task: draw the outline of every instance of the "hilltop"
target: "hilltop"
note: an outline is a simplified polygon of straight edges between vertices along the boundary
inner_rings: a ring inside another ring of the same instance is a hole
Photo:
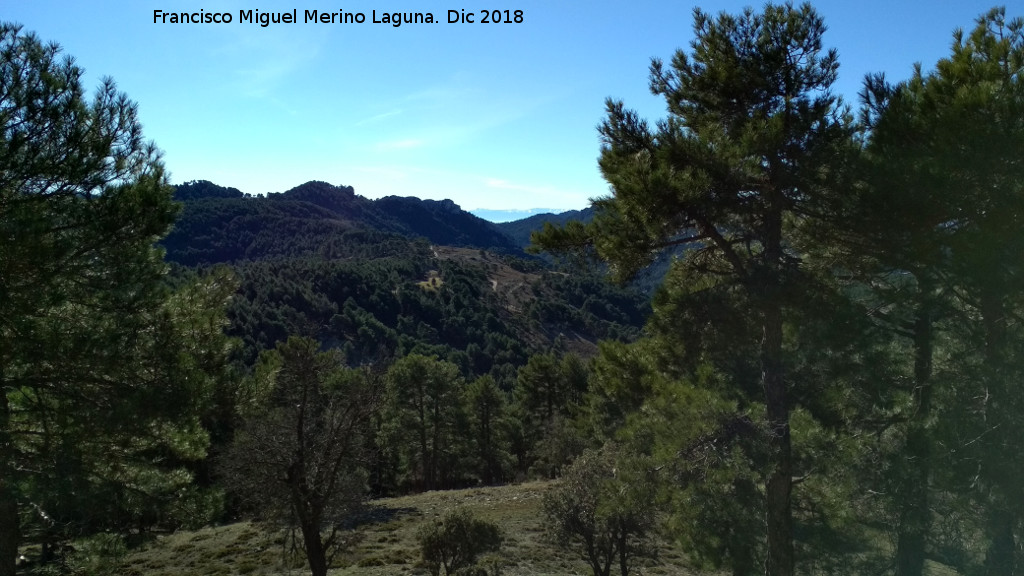
[[[359,256],[366,244],[386,243],[396,236],[407,239],[424,238],[430,243],[480,248],[502,253],[524,255],[519,246],[490,223],[463,210],[451,200],[436,201],[394,196],[373,200],[357,195],[352,187],[311,181],[281,193],[271,193],[264,196],[247,196],[236,189],[217,185],[207,181],[197,181],[176,186],[175,199],[183,202],[183,210],[170,234],[162,242],[169,260],[185,265],[209,264],[287,256],[323,255],[329,257]]]

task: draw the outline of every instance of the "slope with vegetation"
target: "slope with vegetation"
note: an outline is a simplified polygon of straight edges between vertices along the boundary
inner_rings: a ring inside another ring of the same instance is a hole
[[[590,222],[593,217],[593,211],[590,207],[582,210],[572,210],[561,212],[557,214],[549,213],[537,214],[523,219],[495,224],[496,228],[510,238],[519,246],[525,248],[530,244],[532,233],[542,229],[545,224],[562,225],[570,221],[577,221],[585,223]]]
[[[351,364],[384,361],[416,350],[452,360],[467,374],[492,373],[505,383],[530,352],[549,348],[561,333],[570,348],[591,355],[599,338],[635,338],[645,315],[643,296],[607,286],[592,274],[567,276],[522,253],[490,225],[458,209],[454,204],[394,198],[370,201],[354,194],[353,189],[312,182],[283,193],[254,198],[204,181],[178,186],[176,196],[183,201],[183,214],[164,242],[168,260],[189,267],[229,263],[240,281],[239,296],[231,303],[229,333],[242,339],[244,363],[251,364],[259,350],[268,349],[293,334],[310,336],[343,351]],[[477,221],[477,227],[464,224],[469,218]],[[439,245],[448,240],[458,245]]]
[[[398,574],[427,573],[417,534],[422,527],[440,520],[450,510],[465,510],[482,520],[496,524],[502,528],[503,542],[498,552],[483,555],[481,564],[509,576],[579,574],[588,572],[586,561],[578,554],[565,549],[552,538],[543,516],[543,498],[553,488],[550,482],[528,482],[523,484],[449,491],[436,491],[371,501],[369,512],[351,536],[352,545],[332,563],[330,574],[340,576],[382,576]],[[141,550],[124,553],[120,560],[122,573],[161,576],[187,576],[304,573],[300,559],[281,554],[284,542],[275,534],[264,532],[259,525],[243,522],[162,536]],[[660,562],[648,561],[639,564],[646,574],[668,576],[681,576],[693,573],[684,566],[677,566],[681,557],[664,542],[660,542]]]
[[[175,199],[183,202],[183,211],[169,235],[161,242],[167,251],[168,259],[188,266],[280,257],[315,256],[326,258],[361,258],[401,251],[406,239],[421,237],[432,243],[476,247],[509,254],[521,253],[511,240],[493,228],[491,224],[464,211],[450,201],[435,201],[412,198],[388,197],[372,201],[356,194],[352,188],[319,182],[308,182],[285,192],[255,197],[204,180],[176,186]]]
[[[612,194],[594,202],[590,220],[569,219],[531,236],[544,250],[603,260],[605,272],[625,281],[660,261],[666,269],[649,309],[643,297],[522,253],[517,242],[446,202],[361,198],[351,189],[312,182],[280,194],[252,197],[205,182],[168,187],[156,149],[143,143],[133,104],[107,83],[87,101],[76,65],[13,26],[0,29],[0,575],[111,573],[267,573],[274,570],[329,574],[661,573],[974,575],[1011,576],[1022,569],[1024,446],[1021,251],[1024,235],[1024,23],[995,8],[954,38],[951,56],[899,85],[868,77],[858,119],[831,92],[839,55],[824,48],[824,22],[810,5],[784,5],[715,16],[696,10],[692,46],[651,67],[651,88],[666,101],[669,118],[651,125],[619,102],[608,101],[599,162]]]

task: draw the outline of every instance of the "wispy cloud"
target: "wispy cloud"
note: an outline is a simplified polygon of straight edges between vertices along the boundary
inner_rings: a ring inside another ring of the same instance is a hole
[[[352,167],[352,171],[372,176],[391,181],[404,181],[410,179],[410,169],[406,167],[392,166],[372,166],[361,165]],[[417,172],[414,168],[412,172]]]
[[[401,108],[374,115],[356,122],[353,126],[360,126],[375,123],[401,114],[405,111]]]
[[[419,135],[419,143],[428,142],[433,146],[456,146],[473,140],[481,134],[497,127],[511,123],[531,114],[549,101],[551,97],[505,90],[488,79],[472,78],[465,74],[456,73],[445,79],[419,87],[383,103],[355,124],[359,126],[380,122],[401,114],[401,121],[404,128],[414,128]]]
[[[267,97],[279,83],[301,65],[301,59],[282,57],[278,59],[267,61],[256,66],[236,69],[235,75],[244,94],[249,97]]]
[[[422,88],[406,94],[401,100],[406,102],[419,103],[426,106],[441,106],[446,107],[459,102],[465,102],[483,97],[483,90],[474,84],[463,74],[455,74],[445,81]]]
[[[270,96],[296,73],[319,59],[329,39],[327,31],[276,25],[265,27],[247,24],[225,28],[224,41],[215,51],[216,56],[227,64],[232,71],[237,89],[246,97],[261,98]]]
[[[483,183],[485,187],[502,191],[515,192],[521,197],[533,197],[542,202],[550,202],[558,200],[570,202],[575,202],[579,195],[578,193],[561,189],[553,186],[543,185],[538,186],[514,183],[504,179],[496,178],[484,178]]]
[[[419,139],[403,139],[399,140],[380,142],[375,145],[376,150],[390,150],[409,149],[421,147],[424,143],[424,141]]]

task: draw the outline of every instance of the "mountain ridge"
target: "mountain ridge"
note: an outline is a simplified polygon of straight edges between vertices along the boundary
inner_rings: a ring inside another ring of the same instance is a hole
[[[265,249],[264,230],[324,237],[325,247],[332,244],[330,238],[340,230],[401,235],[410,238],[423,238],[434,244],[483,249],[528,258],[524,250],[530,243],[530,234],[548,223],[561,225],[570,220],[590,221],[593,217],[593,208],[534,214],[521,219],[505,222],[492,222],[463,209],[451,199],[435,200],[393,195],[373,200],[357,194],[352,186],[336,185],[320,181],[309,181],[282,192],[252,195],[205,180],[198,180],[176,185],[174,198],[183,203],[183,212],[175,227],[163,242],[170,259],[186,265],[207,264],[282,255]]]
[[[431,243],[491,250],[495,252],[527,257],[520,246],[491,223],[463,210],[451,200],[424,200],[414,197],[389,196],[374,200],[358,195],[351,186],[336,186],[325,182],[309,181],[285,191],[258,196],[246,195],[236,189],[201,180],[176,185],[174,198],[183,204],[182,212],[175,226],[163,241],[168,259],[185,265],[208,264],[278,256],[293,256],[305,251],[345,254],[338,244],[337,234],[399,235],[408,238],[424,238]],[[300,247],[277,241],[281,235],[291,236],[293,241],[300,237],[307,239]]]

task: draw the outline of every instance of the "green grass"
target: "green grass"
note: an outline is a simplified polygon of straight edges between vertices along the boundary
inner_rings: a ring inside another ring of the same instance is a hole
[[[416,283],[422,290],[436,292],[443,286],[444,282],[439,276],[437,270],[429,270],[427,280]]]
[[[500,525],[505,537],[503,547],[495,556],[501,564],[501,576],[590,575],[591,571],[574,548],[562,549],[545,528],[542,507],[543,495],[555,484],[551,482],[532,482],[517,485],[433,492],[372,501],[371,519],[349,534],[351,545],[335,559],[330,576],[356,576],[427,575],[427,570],[421,564],[416,535],[422,524],[442,518],[451,509],[467,507],[478,517]],[[283,534],[246,522],[163,535],[142,549],[128,553],[119,569],[112,573],[121,576],[222,576],[307,575],[304,558],[287,555]],[[632,574],[639,576],[691,576],[696,573],[687,567],[686,555],[679,549],[662,544],[658,559],[635,566]],[[955,576],[956,570],[929,560],[924,571],[929,576]],[[890,553],[887,535],[880,532],[873,538],[877,547],[864,553]],[[864,559],[852,553],[848,561],[855,562]]]
[[[467,507],[479,517],[498,524],[504,532],[505,540],[499,558],[502,576],[587,575],[592,573],[574,550],[562,550],[545,530],[541,504],[544,492],[552,485],[544,481],[510,486],[433,492],[374,501],[373,519],[354,530],[353,544],[334,561],[331,576],[374,576],[428,574],[419,563],[420,557],[415,534],[424,522],[437,519],[453,508]],[[123,575],[183,576],[301,574],[308,573],[301,558],[287,558],[282,536],[247,522],[207,528],[190,532],[184,531],[161,537],[143,549],[128,554],[119,573]],[[637,567],[633,573],[640,575],[682,576],[691,574],[683,565],[682,555],[666,549],[659,562]]]

